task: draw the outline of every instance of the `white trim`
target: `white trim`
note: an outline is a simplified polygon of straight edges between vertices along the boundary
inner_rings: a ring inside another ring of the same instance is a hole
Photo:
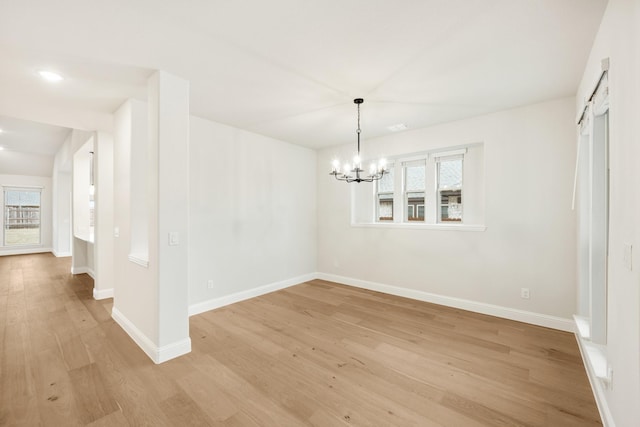
[[[461,309],[541,326],[569,332],[574,332],[574,324],[572,320],[548,315],[468,300],[459,298],[435,294],[413,289],[409,289],[405,288],[325,273],[318,273],[317,278],[324,280],[331,281],[347,285],[413,299]]]
[[[116,323],[120,326],[145,353],[154,363],[159,364],[185,354],[191,352],[191,339],[188,337],[182,340],[160,347],[156,346],[154,342],[143,333],[125,316],[114,306],[112,309],[112,317]]]
[[[411,229],[434,230],[444,231],[446,230],[465,231],[484,232],[488,228],[484,225],[454,224],[423,224],[401,223],[396,223],[388,221],[389,222],[365,223],[351,223],[351,227],[364,228],[388,228]]]
[[[53,249],[51,251],[54,256],[59,257],[68,257],[72,256],[72,253],[70,252],[58,252]]]
[[[38,190],[42,190],[46,187],[42,186],[38,186],[12,185],[2,184],[3,189],[8,189],[6,188],[17,190],[24,190],[22,189],[29,191]]]
[[[4,246],[0,251],[0,256],[18,255],[29,254],[34,254],[41,253],[52,252],[52,248],[47,248],[37,247],[31,248],[11,249],[3,249],[6,248],[10,248],[11,246],[8,247]]]
[[[157,348],[158,356],[157,362],[154,360],[155,363],[159,364],[178,357],[191,352],[191,341],[190,337],[186,337],[188,338]]]
[[[129,254],[128,256],[128,260],[133,263],[143,267],[148,268],[149,263],[148,258],[146,255],[138,254]]]
[[[589,343],[580,337],[578,330],[579,327],[576,321],[575,329],[575,333],[582,359],[586,369],[587,374],[595,399],[600,415],[604,427],[615,427],[615,423],[606,399],[603,381],[597,377],[588,355],[588,349]]]
[[[245,300],[303,283],[317,278],[317,273],[310,273],[308,274],[254,288],[224,296],[193,304],[189,306],[189,316],[195,315]]]
[[[438,158],[445,157],[462,156],[467,153],[467,148],[463,148],[463,149],[444,151],[430,153],[430,157],[432,157],[438,159],[438,160],[435,161],[440,161]]]
[[[590,323],[588,319],[582,316],[574,315],[573,317],[576,325],[576,331],[580,337],[587,340],[590,339]]]
[[[93,298],[96,300],[100,300],[104,299],[113,298],[114,296],[114,290],[113,288],[97,290],[94,286],[93,293]]]
[[[95,273],[91,268],[84,266],[86,267],[72,267],[71,269],[71,273],[75,275],[80,274],[88,274],[91,278],[95,280]]]

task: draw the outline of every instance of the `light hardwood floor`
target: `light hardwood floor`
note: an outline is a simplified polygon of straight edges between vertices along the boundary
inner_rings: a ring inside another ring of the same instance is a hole
[[[193,351],[189,355],[155,366],[110,317],[111,300],[92,300],[92,281],[87,275],[69,275],[69,260],[43,255],[0,257],[0,425],[95,426],[180,426],[203,425],[238,426],[483,426],[547,426],[560,427],[601,425],[575,340],[571,334],[316,280],[190,318]]]

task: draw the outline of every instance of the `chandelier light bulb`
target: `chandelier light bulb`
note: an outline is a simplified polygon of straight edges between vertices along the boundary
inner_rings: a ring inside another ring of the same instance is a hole
[[[361,159],[359,155],[355,155],[353,159],[354,164],[354,168],[359,168],[361,164]]]

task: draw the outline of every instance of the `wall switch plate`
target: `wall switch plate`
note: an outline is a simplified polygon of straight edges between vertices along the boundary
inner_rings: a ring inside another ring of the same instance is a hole
[[[630,244],[625,243],[624,245],[623,252],[623,262],[625,267],[630,271],[632,270],[632,245]]]
[[[213,280],[208,280],[207,283],[207,287],[208,289],[212,289],[214,288],[214,284]]]
[[[179,233],[177,232],[170,232],[169,235],[169,245],[171,246],[175,246],[179,244]]]
[[[521,288],[521,298],[526,299],[530,299],[530,295],[529,288]]]

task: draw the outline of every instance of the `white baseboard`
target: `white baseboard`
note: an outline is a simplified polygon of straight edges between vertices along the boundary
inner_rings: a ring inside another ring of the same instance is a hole
[[[95,280],[95,273],[91,268],[87,267],[72,267],[71,269],[71,273],[75,275],[78,274],[88,274],[91,278]]]
[[[28,254],[32,254],[52,252],[52,248],[44,248],[38,247],[36,248],[26,248],[4,249],[0,250],[0,256],[21,255]]]
[[[114,289],[112,288],[99,290],[94,287],[93,292],[93,296],[95,300],[100,300],[104,299],[113,298],[114,296]]]
[[[308,274],[277,282],[251,289],[197,303],[189,306],[189,316],[198,314],[228,305],[289,287],[312,280],[317,279],[317,272]]]
[[[191,352],[191,339],[188,337],[182,340],[165,346],[159,347],[150,339],[144,334],[127,318],[114,306],[112,309],[112,317],[134,341],[147,355],[154,363],[159,364],[185,354]]]
[[[440,295],[417,290],[404,288],[373,282],[336,275],[324,273],[317,273],[316,277],[320,279],[384,293],[466,310],[536,325],[569,332],[574,332],[574,324],[572,320],[558,317],[505,307],[458,298]]]
[[[51,251],[54,256],[59,257],[71,257],[72,255],[72,253],[70,252],[58,252],[53,249]]]
[[[88,267],[73,267],[72,265],[71,270],[71,274],[77,275],[78,274],[86,274],[88,270]]]
[[[602,380],[598,378],[591,363],[591,361],[587,354],[587,350],[586,347],[588,340],[581,337],[579,331],[577,321],[575,327],[575,333],[581,355],[594,396],[600,415],[604,427],[615,427],[615,423],[606,399],[604,387]]]

